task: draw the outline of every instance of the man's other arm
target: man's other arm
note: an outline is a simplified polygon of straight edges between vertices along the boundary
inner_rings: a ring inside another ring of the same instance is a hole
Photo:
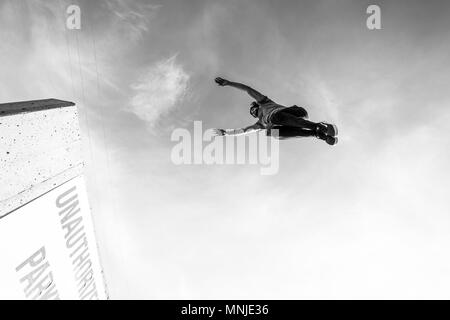
[[[246,92],[254,99],[258,102],[260,102],[266,98],[266,96],[265,96],[256,90],[244,84],[236,82],[233,82],[219,77],[215,79],[216,83],[221,86],[229,86],[242,90]]]
[[[237,135],[244,134],[263,129],[265,127],[258,122],[250,126],[244,127],[246,128],[232,129],[214,129],[214,133],[217,135],[221,136],[230,135]]]

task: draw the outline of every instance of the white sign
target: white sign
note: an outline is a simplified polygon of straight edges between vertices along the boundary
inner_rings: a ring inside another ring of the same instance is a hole
[[[0,219],[0,299],[63,299],[78,300],[103,299],[107,298],[93,227],[84,181],[82,177],[77,177]]]

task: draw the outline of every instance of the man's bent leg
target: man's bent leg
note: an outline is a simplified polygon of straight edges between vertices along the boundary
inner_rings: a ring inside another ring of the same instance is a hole
[[[304,137],[310,137],[315,136],[315,132],[311,130],[296,127],[280,126],[275,126],[270,129],[267,130],[267,135],[270,136],[283,140],[284,139],[286,139]]]
[[[279,126],[275,126],[270,129],[267,129],[267,135],[280,140],[284,140],[289,139],[303,137],[315,137],[326,142],[326,143],[330,145],[334,145],[338,143],[338,138],[326,135],[322,133],[316,133],[315,131],[296,127]]]

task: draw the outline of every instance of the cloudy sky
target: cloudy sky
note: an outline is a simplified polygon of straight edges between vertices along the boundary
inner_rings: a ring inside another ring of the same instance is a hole
[[[287,298],[450,298],[450,216],[448,195],[450,176],[447,166],[450,159],[448,125],[450,118],[449,70],[450,8],[448,1],[377,0],[305,1],[109,0],[0,0],[0,96],[3,102],[53,97],[78,103],[86,161],[86,176],[102,261],[111,298]],[[203,127],[234,128],[254,123],[248,112],[250,98],[234,89],[217,87],[212,81],[218,75],[251,85],[281,104],[306,106],[312,120],[335,122],[340,130],[340,144],[334,148],[314,139],[284,140],[280,145],[280,169],[278,175],[262,176],[258,165],[175,166],[169,157],[174,144],[169,138],[176,127],[193,131],[193,121],[203,121]],[[79,31],[65,29],[66,9],[71,3],[81,6],[82,25]],[[366,9],[371,3],[381,6],[382,30],[371,31],[366,28]]]

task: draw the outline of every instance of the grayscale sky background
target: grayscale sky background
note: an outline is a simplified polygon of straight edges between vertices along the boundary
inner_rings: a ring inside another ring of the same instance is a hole
[[[112,298],[250,298],[254,299],[307,298],[450,298],[450,210],[449,200],[450,122],[449,63],[450,41],[450,1],[361,1],[270,1],[266,0],[230,1],[132,1],[0,0],[0,95],[2,102],[55,98],[74,101],[79,107],[84,140],[88,187],[106,279]],[[202,120],[204,128],[241,127],[255,122],[248,113],[251,98],[236,90],[216,86],[212,81],[217,75],[249,84],[281,104],[306,106],[312,120],[335,122],[340,130],[340,144],[333,148],[312,138],[281,142],[280,148],[280,170],[276,176],[261,176],[259,166],[175,166],[170,160],[172,130],[179,128],[193,129],[193,121]],[[67,4],[80,4],[82,12],[82,30],[64,31]],[[382,31],[369,31],[366,27],[366,8],[371,4],[381,5]]]

